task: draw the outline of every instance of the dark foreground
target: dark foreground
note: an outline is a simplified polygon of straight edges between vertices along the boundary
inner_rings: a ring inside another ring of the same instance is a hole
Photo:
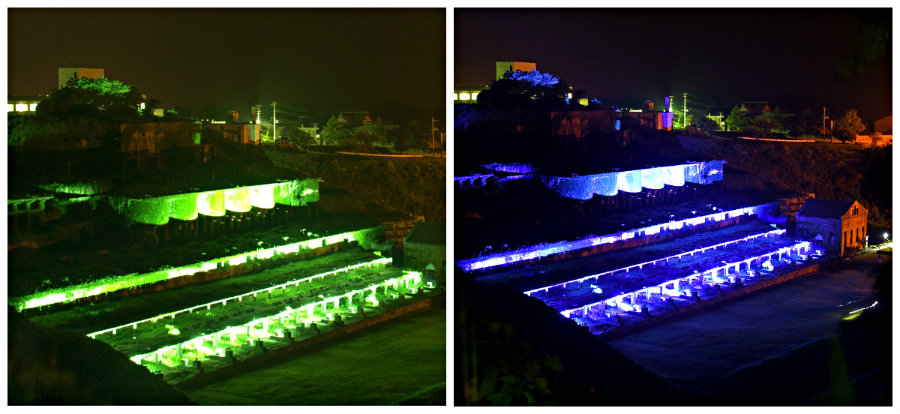
[[[206,405],[383,405],[387,404],[444,405],[446,400],[445,362],[446,312],[442,309],[432,309],[409,317],[399,319],[357,335],[335,341],[312,351],[303,353],[283,363],[226,379],[215,384],[187,392],[187,396],[196,403]]]
[[[563,317],[539,301],[523,295],[464,280],[457,284],[456,404],[497,405],[891,405],[891,283],[890,256],[883,256],[884,265],[876,263],[874,254],[860,260],[846,263],[839,269],[773,287],[691,317],[607,343]],[[851,320],[842,319],[851,311],[871,305],[876,300],[880,303]]]

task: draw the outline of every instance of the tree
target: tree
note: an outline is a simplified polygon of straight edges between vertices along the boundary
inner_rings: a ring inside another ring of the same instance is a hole
[[[694,122],[700,130],[710,135],[714,132],[718,131],[721,129],[718,123],[714,120],[702,115],[695,118]]]
[[[536,107],[553,108],[557,107],[561,108],[567,106],[566,99],[570,90],[567,84],[554,75],[533,70],[528,72],[518,71],[505,73],[504,77],[491,83],[488,89],[481,92],[477,97],[478,104],[501,108]]]
[[[61,119],[92,118],[113,123],[138,120],[141,116],[139,112],[141,104],[146,100],[135,88],[123,82],[102,77],[98,79],[81,78],[69,80],[63,87],[52,91],[49,97],[38,105],[36,113],[40,118]]]
[[[841,119],[838,120],[835,124],[835,134],[843,142],[845,142],[852,139],[854,142],[857,135],[865,130],[865,126],[860,118],[859,118],[856,110],[851,108],[845,112]]]
[[[352,137],[351,131],[347,128],[346,124],[338,121],[336,117],[333,114],[326,123],[321,133],[321,136],[325,144],[346,144]]]
[[[800,125],[795,123],[791,128],[789,134],[791,137],[798,138],[803,134],[803,129]]]
[[[409,141],[407,137],[403,134],[399,133],[394,134],[393,149],[400,152],[406,152],[409,148]]]
[[[359,128],[353,132],[353,138],[357,144],[371,146],[379,140],[379,138],[368,130],[363,128]]]
[[[728,131],[739,131],[752,122],[749,117],[747,108],[742,105],[736,105],[731,111],[726,119],[725,123]]]
[[[848,141],[855,141],[856,135],[852,133],[846,129],[836,129],[834,132],[834,136],[838,138],[842,143],[846,143]]]
[[[315,138],[309,133],[305,131],[298,128],[294,128],[291,132],[289,136],[290,141],[296,145],[300,147],[306,148],[311,145],[315,144]]]

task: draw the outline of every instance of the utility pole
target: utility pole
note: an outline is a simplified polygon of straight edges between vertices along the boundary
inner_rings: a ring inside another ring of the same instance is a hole
[[[826,137],[826,122],[825,124],[826,117],[825,113],[826,109],[827,108],[823,106],[823,139],[827,138]]]
[[[683,93],[684,102],[683,107],[683,128],[686,129],[687,127],[687,121],[686,116],[687,108],[686,103],[687,93]]]
[[[435,151],[435,145],[434,134],[437,129],[436,129],[434,125],[437,120],[433,117],[431,119],[431,123],[432,129],[431,127],[432,145],[432,151],[434,157]]]
[[[276,134],[277,129],[276,122],[277,122],[276,115],[276,110],[277,102],[273,101],[272,105],[273,107],[273,140],[277,140],[277,132]]]

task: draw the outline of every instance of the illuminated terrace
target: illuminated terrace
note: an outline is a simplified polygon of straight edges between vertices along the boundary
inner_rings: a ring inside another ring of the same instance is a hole
[[[457,265],[467,272],[503,266],[563,253],[571,252],[605,244],[609,244],[638,237],[651,236],[666,230],[678,230],[683,228],[717,222],[741,216],[754,216],[765,213],[771,206],[767,204],[748,207],[650,225],[600,236],[590,236],[574,241],[562,241],[537,244],[509,251],[485,255],[457,261]]]
[[[252,186],[143,198],[109,197],[109,201],[114,210],[135,222],[154,225],[165,225],[172,218],[184,221],[194,220],[200,215],[219,217],[226,215],[226,211],[237,212],[246,212],[253,208],[271,209],[277,204],[293,206],[303,206],[319,200],[319,179],[311,178],[307,179]]]
[[[665,166],[635,170],[622,171],[570,177],[543,175],[542,180],[548,188],[567,198],[582,200],[590,200],[594,195],[615,196],[620,192],[633,193],[638,193],[645,189],[661,189],[666,185],[681,187],[688,183],[706,185],[723,179],[724,162],[719,160],[714,160],[678,165]]]
[[[82,299],[155,283],[169,279],[192,276],[196,274],[228,266],[235,266],[245,263],[249,260],[265,260],[282,257],[288,254],[298,253],[332,245],[336,243],[357,241],[366,238],[373,229],[365,229],[351,232],[347,232],[266,248],[259,249],[182,266],[143,273],[110,276],[69,287],[56,288],[12,299],[10,303],[19,311],[58,304],[69,303]]]

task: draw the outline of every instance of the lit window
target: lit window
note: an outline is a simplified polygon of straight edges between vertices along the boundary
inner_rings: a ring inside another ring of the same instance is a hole
[[[36,111],[36,108],[37,104],[35,103],[31,103],[33,104],[29,104],[29,111],[32,112]]]
[[[471,96],[472,101],[473,100],[477,100],[478,92],[473,92]]]
[[[28,104],[17,104],[19,103],[15,104],[15,110],[18,112],[26,112],[28,108]]]
[[[464,92],[460,93],[460,99],[464,101],[466,101],[470,100],[470,94],[467,92]]]
[[[459,95],[458,93],[454,93],[453,95],[453,99],[454,101],[459,100]]]
[[[14,104],[8,104],[8,112],[11,112],[15,110]]]

